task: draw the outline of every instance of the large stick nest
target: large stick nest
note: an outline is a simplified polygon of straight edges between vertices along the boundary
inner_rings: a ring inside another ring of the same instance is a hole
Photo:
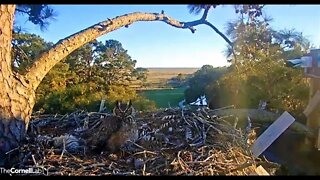
[[[234,125],[225,120],[231,117],[218,117],[214,111],[206,109],[197,110],[165,109],[154,112],[142,113],[137,113],[135,117],[139,130],[139,138],[136,142],[131,142],[131,148],[121,149],[119,152],[111,153],[105,150],[98,154],[88,150],[89,145],[79,134],[96,128],[105,116],[111,116],[110,114],[80,111],[65,115],[43,115],[33,116],[30,126],[28,141],[29,142],[19,148],[20,156],[19,164],[17,166],[26,168],[31,167],[42,167],[46,169],[49,175],[249,175],[256,174],[255,170],[260,164],[267,170],[269,174],[274,175],[279,166],[264,159],[253,157],[250,149],[256,137],[254,129],[236,129]]]

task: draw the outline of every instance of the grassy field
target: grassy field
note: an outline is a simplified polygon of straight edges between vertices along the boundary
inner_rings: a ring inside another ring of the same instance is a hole
[[[180,88],[176,89],[167,89],[149,90],[145,90],[140,92],[141,94],[142,95],[147,98],[156,102],[158,108],[165,108],[169,107],[169,102],[171,107],[177,107],[179,102],[184,99],[184,88]]]
[[[170,78],[175,77],[179,74],[191,74],[197,71],[200,68],[146,68],[148,69],[147,82],[147,88],[154,89],[158,88],[162,88],[166,87],[167,84],[166,83]]]
[[[184,99],[184,88],[180,88],[172,89],[167,85],[167,81],[172,78],[178,76],[178,74],[191,74],[197,71],[200,68],[147,68],[148,70],[147,81],[146,89],[140,90],[140,94],[145,97],[156,102],[158,108],[165,108],[169,107],[169,103],[171,107],[177,107],[179,102]]]

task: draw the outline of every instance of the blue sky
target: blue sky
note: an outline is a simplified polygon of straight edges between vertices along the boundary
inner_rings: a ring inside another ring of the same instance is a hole
[[[98,40],[103,41],[110,39],[114,39],[120,41],[131,57],[137,61],[137,67],[200,67],[206,64],[210,64],[214,66],[221,66],[228,65],[223,52],[226,47],[226,42],[208,26],[202,25],[196,27],[197,31],[193,34],[188,29],[178,29],[170,26],[162,22],[137,22],[127,28],[123,28],[100,37]],[[128,13],[140,11],[141,12],[156,12],[160,13],[162,9],[168,15],[180,21],[190,21],[200,19],[201,15],[193,15],[188,12],[187,5],[104,5],[52,5],[58,14],[56,20],[52,21],[47,30],[41,33],[40,28],[26,21],[25,17],[17,16],[16,20],[23,28],[26,32],[38,34],[47,41],[56,42],[72,34],[99,22],[111,18]],[[294,28],[308,38],[315,47],[320,48],[320,5],[266,5],[263,12],[274,19],[269,25],[277,30]],[[207,19],[219,29],[224,32],[228,21],[236,19],[236,15],[231,5],[219,6],[210,12]]]

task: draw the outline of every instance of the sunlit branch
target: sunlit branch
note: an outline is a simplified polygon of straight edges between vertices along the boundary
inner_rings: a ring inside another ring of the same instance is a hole
[[[57,42],[51,49],[44,53],[39,56],[34,62],[35,62],[27,71],[26,78],[30,83],[34,90],[36,89],[44,77],[54,65],[70,54],[72,52],[78,48],[91,41],[99,37],[108,33],[116,30],[122,27],[127,27],[135,22],[144,21],[160,21],[177,28],[190,29],[193,34],[197,30],[193,27],[202,24],[207,25],[224,38],[225,41],[233,48],[231,41],[221,32],[213,25],[206,20],[207,15],[209,8],[204,11],[204,14],[201,19],[195,21],[187,22],[182,22],[178,21],[167,15],[163,13],[147,13],[137,12],[118,16],[112,19],[107,18],[107,20],[103,21],[78,32]]]

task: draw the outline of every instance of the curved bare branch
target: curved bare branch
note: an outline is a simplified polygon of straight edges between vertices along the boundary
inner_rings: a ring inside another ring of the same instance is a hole
[[[189,22],[181,22],[174,19],[167,15],[160,13],[150,13],[137,12],[133,13],[127,14],[103,21],[87,28],[72,35],[63,39],[58,42],[48,51],[42,54],[28,70],[24,78],[29,81],[30,85],[35,91],[38,86],[44,77],[50,70],[53,66],[75,50],[85,44],[103,35],[118,29],[122,27],[126,27],[131,24],[135,22],[144,21],[161,21],[176,28],[189,29],[194,33],[195,31],[194,26],[202,24],[206,24],[211,27],[230,44],[231,43],[226,36],[222,33],[210,23],[208,23],[205,19],[201,18],[200,20]],[[206,15],[202,16],[206,18]]]
[[[206,21],[202,22],[210,27],[218,34],[232,47],[233,47],[233,43],[220,31],[212,24],[209,22],[205,20]]]

